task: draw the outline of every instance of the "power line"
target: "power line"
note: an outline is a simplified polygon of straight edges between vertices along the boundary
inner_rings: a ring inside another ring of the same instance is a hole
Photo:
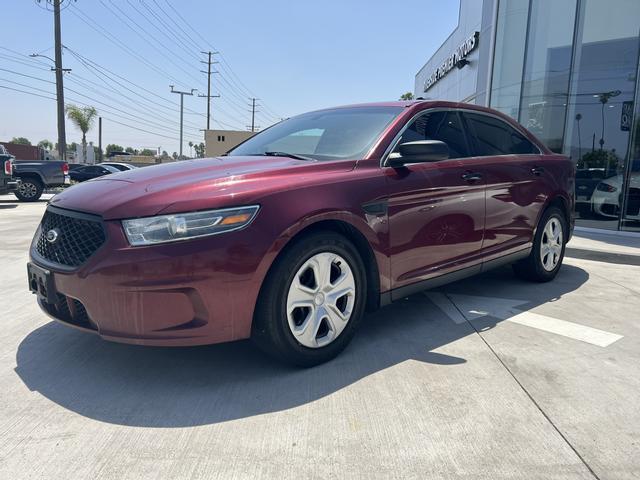
[[[123,118],[128,121],[133,120],[151,127],[163,130],[172,131],[170,127],[163,125],[127,112],[100,101],[92,97],[67,87],[67,90],[88,99],[93,102],[103,105],[100,111],[105,111],[114,116]],[[37,87],[12,80],[4,78],[0,78],[0,80],[6,82],[31,89],[37,91],[45,93],[52,93],[47,90],[41,89]],[[70,101],[86,106],[93,106],[83,101],[69,97]],[[194,136],[189,136],[189,139],[200,141],[200,139]]]
[[[1,88],[18,92],[28,94],[30,95],[39,97],[44,98],[51,100],[56,100],[56,98],[51,96],[47,96],[27,91],[10,87],[4,85],[0,85],[0,89]]]
[[[245,91],[252,97],[256,96],[241,80],[233,70],[223,54],[220,54],[221,64],[223,68],[227,68],[230,73],[230,77],[234,76],[239,84],[243,86]],[[192,26],[186,20],[174,6],[167,0],[165,2],[182,22],[202,40],[206,46],[210,43]],[[192,42],[196,47],[199,44],[180,26],[175,21],[174,23]],[[277,114],[271,109],[266,106],[263,101],[263,105],[266,110],[270,111],[274,118],[278,119],[282,117]],[[154,0],[153,0],[156,4],[158,3]]]
[[[129,96],[117,90],[92,70],[89,71],[100,80],[104,82],[105,86],[102,86],[77,74],[75,74],[68,79],[92,91],[112,100],[132,110],[137,111],[146,115],[148,112],[149,106],[139,101],[143,100],[157,107],[160,107],[174,113],[175,111],[175,106],[171,101],[172,107],[166,106],[152,100],[150,100],[136,92],[124,86],[125,89],[138,97],[138,99]],[[139,106],[143,111],[133,109],[130,104],[126,104],[121,101],[87,86],[77,79],[81,79],[102,89],[108,89],[116,94],[125,98],[135,105]],[[154,116],[165,121],[171,121],[167,117],[161,116],[158,112],[154,112]],[[198,125],[188,122],[190,123],[185,123],[194,129],[199,130]]]
[[[107,32],[106,35],[95,26],[97,24],[91,18],[74,5],[74,9],[69,10],[76,15],[80,14],[88,24],[89,27],[95,30],[110,41],[130,55],[139,60],[144,64],[158,73],[170,79],[174,80],[174,82],[180,85],[186,85],[167,72],[151,64],[145,59],[125,45],[111,34]],[[237,104],[234,105],[232,101],[228,100],[227,102],[232,109],[239,110]],[[219,109],[230,118],[234,118],[236,115],[231,115],[223,109]],[[217,121],[222,125],[224,122]],[[196,78],[190,75],[188,75],[192,78]]]
[[[162,76],[174,81],[179,84],[184,84],[172,75],[149,62],[146,58],[135,52],[125,44],[108,32],[103,30],[101,26],[94,21],[75,5],[69,11],[82,20],[92,29],[123,50],[128,54]]]
[[[166,55],[167,52],[162,50],[158,46],[164,43],[166,49],[166,43],[159,39],[154,35],[124,12],[122,9],[115,4],[111,3],[128,21],[113,10],[102,0],[99,1],[103,6],[106,9],[138,36],[154,50],[162,55],[164,60],[172,64],[176,67],[180,69],[184,68],[173,60],[174,57],[180,60],[186,65],[195,68],[180,56],[170,51],[171,55]],[[201,80],[183,70],[183,72],[193,80],[198,81]],[[141,30],[156,41],[155,43],[151,41],[139,31]],[[133,23],[136,27],[132,27],[129,22]]]
[[[200,60],[196,53],[201,50],[197,45],[195,50],[189,45],[181,38],[177,34],[172,26],[168,24],[148,6],[145,2],[141,0],[140,3],[157,21],[161,23],[168,33],[176,39],[184,51],[188,54],[194,56],[197,61]],[[133,8],[138,11],[135,7],[130,0],[126,0]],[[166,14],[160,5],[155,2],[162,12]]]
[[[64,47],[73,55],[97,78],[104,82],[106,86],[117,93],[120,93],[113,89],[113,85],[105,81],[101,76],[106,77],[109,81],[118,85],[131,93],[144,99],[149,103],[174,112],[177,104],[146,88],[137,84],[126,78],[102,66],[66,46]],[[140,90],[150,94],[167,103],[170,107],[161,104],[154,100],[150,99],[128,87],[123,82],[125,82]],[[205,116],[205,114],[184,108],[193,114]],[[190,124],[197,128],[196,124]]]
[[[146,133],[159,137],[171,140],[178,141],[178,138],[162,134],[154,131],[148,130],[129,124],[117,121],[112,118],[103,115],[104,119],[117,124],[127,127],[127,128]],[[55,101],[57,99],[52,96],[48,96],[25,90],[15,88],[4,85],[0,85],[0,88],[38,97]],[[0,80],[26,87],[30,89],[47,93],[51,93],[45,90],[35,87],[4,79],[0,79]],[[73,98],[68,99],[83,106],[89,106],[88,104]],[[116,114],[109,112],[113,115]]]

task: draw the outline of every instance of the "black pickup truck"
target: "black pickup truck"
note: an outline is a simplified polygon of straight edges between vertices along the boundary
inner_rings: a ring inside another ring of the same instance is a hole
[[[39,199],[45,188],[52,188],[70,185],[69,168],[67,163],[62,161],[26,161],[16,160],[14,163],[14,176],[18,178],[21,182],[15,192],[16,197],[22,201],[35,201]]]
[[[45,188],[52,188],[70,185],[69,169],[68,163],[63,161],[36,161],[16,159],[0,144],[0,153],[12,158],[13,166],[13,179],[18,181],[17,187],[13,192],[20,201],[30,202],[39,200]]]

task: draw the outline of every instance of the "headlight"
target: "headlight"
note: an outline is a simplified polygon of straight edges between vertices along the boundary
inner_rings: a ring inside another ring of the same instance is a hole
[[[254,218],[260,206],[252,206],[166,215],[125,220],[121,221],[129,243],[133,246],[147,245],[188,239],[213,235],[240,229],[248,225]]]

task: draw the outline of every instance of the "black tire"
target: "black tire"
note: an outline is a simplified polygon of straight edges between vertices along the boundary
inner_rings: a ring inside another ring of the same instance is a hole
[[[356,248],[343,236],[333,232],[315,232],[299,238],[281,254],[272,267],[262,287],[256,307],[252,331],[252,340],[266,353],[284,362],[298,366],[311,367],[329,361],[345,349],[355,333],[364,313],[367,295],[367,284],[364,265]],[[355,281],[355,298],[350,317],[345,327],[332,342],[325,346],[310,348],[301,344],[295,337],[290,328],[286,310],[287,295],[295,276],[307,260],[320,253],[325,252],[337,254],[348,263]]]
[[[513,264],[513,269],[517,276],[525,280],[537,282],[547,282],[553,280],[560,269],[564,257],[568,232],[567,220],[562,210],[556,207],[549,207],[543,214],[536,229],[531,253],[527,258]],[[552,218],[558,219],[562,230],[562,244],[558,262],[552,270],[545,269],[541,252],[541,246],[545,232],[545,228],[547,224]]]
[[[26,202],[34,202],[40,199],[43,192],[44,187],[41,181],[38,179],[30,177],[21,178],[21,182],[17,189],[14,192],[15,196],[21,201]]]

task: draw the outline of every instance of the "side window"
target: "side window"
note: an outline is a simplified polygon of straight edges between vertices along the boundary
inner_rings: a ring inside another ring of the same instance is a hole
[[[435,111],[426,113],[420,116],[413,121],[404,132],[398,144],[406,142],[425,140],[438,140],[447,144],[450,152],[449,158],[462,158],[470,156],[467,146],[464,132],[461,126],[460,119],[457,113],[452,111]]]
[[[463,114],[475,141],[475,152],[477,156],[488,156],[518,154],[535,154],[539,153],[539,149],[515,129],[503,121],[487,115],[477,114],[465,112]]]

